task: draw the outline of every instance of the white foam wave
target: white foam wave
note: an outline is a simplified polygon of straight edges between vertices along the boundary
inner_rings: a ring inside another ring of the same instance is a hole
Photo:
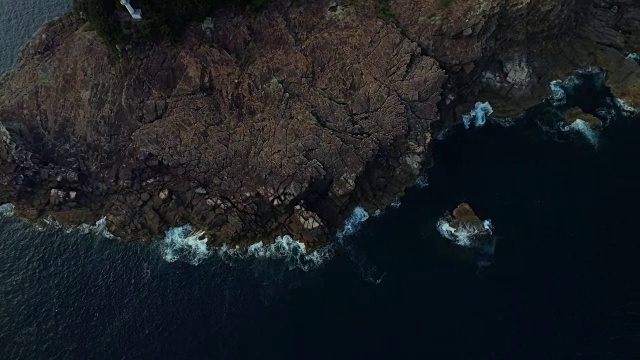
[[[450,226],[448,217],[440,219],[437,223],[438,230],[442,236],[452,241],[457,245],[465,247],[471,247],[476,246],[474,241],[477,235],[486,235],[487,233],[492,234],[493,228],[491,220],[482,221],[483,227],[479,229],[479,228],[466,224],[463,222],[460,227],[454,228]]]
[[[595,129],[591,127],[588,123],[580,119],[576,119],[573,123],[567,126],[560,127],[564,131],[570,131],[579,133],[583,135],[594,147],[598,147],[599,137],[599,132]]]
[[[497,124],[503,127],[510,127],[514,125],[515,125],[515,119],[511,117],[494,117],[493,119],[492,117],[492,122]]]
[[[258,258],[262,258],[283,260],[289,265],[289,269],[299,268],[305,271],[317,268],[325,262],[333,257],[334,251],[332,246],[326,246],[307,253],[305,244],[294,239],[288,235],[284,236],[278,236],[275,240],[273,244],[265,245],[261,242],[249,246],[247,250],[247,255]]]
[[[397,198],[395,201],[390,204],[390,206],[391,206],[397,209],[401,207],[402,203],[400,199],[401,198]]]
[[[605,75],[602,69],[596,66],[589,66],[582,68],[575,71],[575,75],[570,76],[566,79],[564,81],[558,80],[551,81],[549,85],[552,93],[549,99],[553,106],[558,106],[565,105],[567,101],[567,92],[572,92],[575,87],[583,83],[583,75],[588,75],[593,76],[594,82],[596,87],[604,86],[605,82]]]
[[[599,119],[604,119],[604,121],[603,122],[605,126],[610,124],[611,123],[616,120],[617,116],[617,115],[614,109],[602,107],[603,108],[597,108],[595,111]]]
[[[623,100],[619,98],[615,98],[614,101],[620,110],[620,111],[626,115],[635,115],[639,113],[640,113],[640,109],[639,108],[635,108]]]
[[[231,262],[236,259],[245,259],[250,258],[279,260],[286,264],[290,270],[297,268],[306,271],[312,270],[318,268],[325,262],[333,258],[335,250],[333,245],[327,245],[309,252],[306,248],[305,244],[294,239],[288,235],[276,237],[273,243],[265,245],[262,241],[255,243],[246,248],[237,247],[230,247],[225,244],[216,248],[216,252],[221,259]]]
[[[442,130],[437,134],[436,139],[440,141],[442,141],[446,139],[449,135],[451,133],[451,129],[449,128],[445,128],[447,129]]]
[[[416,179],[415,186],[419,188],[424,188],[428,186],[429,185],[428,181],[428,177],[426,175],[422,175],[424,176],[421,176]]]
[[[93,224],[83,224],[73,228],[68,229],[67,232],[77,231],[82,234],[92,234],[106,238],[111,239],[115,238],[114,235],[109,232],[107,224],[106,217],[103,217],[97,221]]]
[[[15,215],[15,207],[14,205],[10,203],[5,203],[7,204],[0,205],[0,217],[10,217]]]
[[[629,53],[626,57],[626,59],[638,61],[640,61],[640,54],[636,53]]]
[[[469,114],[463,116],[462,120],[466,129],[468,129],[472,123],[476,127],[481,127],[485,125],[487,117],[493,113],[493,109],[489,102],[477,102],[473,110],[471,110]]]
[[[337,235],[337,239],[341,241],[344,238],[354,234],[359,230],[363,222],[364,222],[369,218],[369,214],[362,207],[358,206],[353,211],[350,217],[347,219],[345,221],[342,229],[338,231]]]
[[[578,69],[575,71],[577,74],[588,75],[600,74],[604,75],[604,74],[603,70],[599,67],[593,65],[582,68]]]
[[[237,259],[246,259],[251,258],[280,260],[287,264],[290,270],[296,268],[306,271],[317,268],[326,261],[333,258],[334,252],[333,246],[329,245],[312,251],[307,251],[305,244],[294,239],[288,235],[276,237],[273,243],[265,244],[261,241],[246,247],[223,245],[215,247],[210,247],[204,231],[196,230],[190,224],[166,230],[161,249],[164,260],[169,262],[182,261],[187,262],[193,265],[198,265],[215,253],[223,260],[230,262]]]
[[[197,265],[207,258],[211,256],[212,252],[207,243],[208,239],[204,235],[204,231],[194,230],[191,225],[183,225],[185,226],[170,228],[165,233],[165,237],[162,242],[162,254],[164,259],[169,262],[174,262],[179,260],[187,262],[193,265]]]
[[[560,80],[555,80],[550,82],[550,88],[552,93],[549,99],[552,105],[556,106],[560,106],[566,104],[566,91],[562,88],[563,82]]]

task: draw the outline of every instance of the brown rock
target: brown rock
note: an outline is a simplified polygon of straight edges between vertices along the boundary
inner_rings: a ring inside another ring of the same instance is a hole
[[[569,125],[576,121],[578,118],[586,122],[592,127],[596,129],[602,129],[603,125],[602,121],[594,115],[585,113],[578,107],[574,107],[566,111],[564,115],[565,122]]]
[[[113,56],[94,31],[89,31],[82,19],[66,16],[44,26],[23,49],[21,62],[0,81],[0,202],[13,202],[32,217],[61,211],[64,201],[49,190],[78,191],[73,212],[60,217],[69,220],[107,218],[110,231],[123,238],[136,239],[160,235],[167,227],[192,223],[207,231],[216,242],[247,243],[290,233],[314,246],[330,240],[357,203],[370,210],[386,206],[411,184],[429,162],[432,132],[442,127],[438,105],[450,124],[457,106],[489,95],[496,114],[516,111],[539,102],[548,95],[548,81],[570,74],[577,67],[596,64],[607,71],[607,80],[615,95],[635,103],[637,64],[620,58],[620,51],[638,46],[636,14],[640,5],[630,1],[518,0],[454,1],[446,11],[437,6],[435,0],[394,0],[389,3],[395,20],[377,18],[375,2],[307,2],[299,7],[277,2],[258,14],[246,14],[232,9],[218,12],[212,20],[216,30],[207,36],[200,25],[194,25],[176,45],[138,45],[121,58]],[[607,9],[614,4],[619,7],[615,17]],[[594,31],[569,31],[584,27]]]

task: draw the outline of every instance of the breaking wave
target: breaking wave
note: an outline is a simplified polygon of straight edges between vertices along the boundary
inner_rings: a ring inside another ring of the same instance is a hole
[[[615,103],[622,113],[626,115],[634,115],[640,113],[640,109],[636,108],[635,108],[623,100],[618,98],[614,98]]]
[[[67,232],[77,231],[82,234],[92,234],[106,238],[111,239],[115,238],[115,236],[109,232],[107,224],[106,217],[103,217],[97,221],[93,224],[83,224],[73,228],[68,229]]]
[[[556,106],[560,106],[566,104],[567,99],[566,98],[566,93],[562,86],[562,80],[553,80],[550,84],[550,88],[552,93],[549,99],[552,105]]]
[[[427,175],[423,175],[421,176],[420,176],[416,179],[415,186],[419,188],[424,188],[428,186],[429,184]]]
[[[551,94],[549,98],[550,103],[554,106],[561,106],[567,104],[567,93],[572,93],[577,86],[583,84],[585,76],[590,76],[593,80],[595,87],[603,87],[605,83],[605,75],[602,69],[596,66],[589,66],[587,67],[576,70],[573,75],[564,80],[554,80],[550,82],[549,86],[551,90]]]
[[[472,123],[475,127],[481,127],[485,125],[488,116],[489,116],[493,113],[493,109],[489,102],[477,102],[474,109],[468,114],[463,116],[462,120],[466,129],[470,129],[469,128]]]
[[[162,242],[161,250],[164,259],[168,262],[183,261],[194,265],[198,265],[208,258],[215,254],[228,263],[233,263],[234,260],[253,258],[279,260],[284,262],[290,270],[297,268],[307,271],[317,268],[323,263],[333,257],[334,253],[333,247],[329,245],[309,252],[303,243],[293,239],[290,235],[279,236],[270,244],[265,244],[261,241],[253,244],[245,248],[240,246],[232,247],[226,244],[215,247],[210,247],[204,231],[196,230],[190,225],[171,228],[165,232],[165,237]]]
[[[15,207],[14,205],[10,203],[5,203],[7,204],[0,205],[0,217],[9,217],[14,216],[15,212]]]
[[[495,117],[497,118],[492,118],[492,122],[497,124],[501,126],[506,128],[515,125],[515,119],[511,117],[501,117],[499,118]]]
[[[306,271],[316,269],[321,266],[324,262],[332,259],[335,253],[334,246],[330,244],[309,252],[306,248],[305,244],[294,239],[288,235],[276,237],[273,243],[265,245],[262,241],[253,244],[245,248],[237,247],[230,247],[225,244],[215,248],[217,255],[228,263],[232,263],[236,260],[252,258],[278,260],[286,264],[290,271],[297,268]]]
[[[606,126],[610,124],[617,119],[617,115],[615,110],[611,108],[601,107],[602,108],[597,108],[595,111],[598,118],[602,120],[604,126]]]
[[[360,228],[362,224],[369,218],[369,214],[362,207],[358,206],[353,211],[350,217],[345,221],[342,229],[338,231],[337,235],[337,239],[340,241],[347,237],[352,235],[356,233]]]
[[[161,246],[162,257],[168,262],[183,261],[196,266],[215,253],[221,259],[231,264],[236,260],[249,258],[279,260],[286,264],[290,270],[297,268],[306,271],[316,269],[326,261],[332,259],[335,253],[335,245],[331,244],[311,251],[307,251],[305,244],[287,235],[276,237],[273,243],[267,244],[261,241],[246,247],[223,245],[215,247],[210,247],[204,231],[196,230],[190,224],[166,230]],[[342,229],[338,231],[337,238],[339,242],[358,231],[362,223],[369,218],[369,214],[361,207],[356,207],[349,218],[345,221]]]
[[[174,262],[179,260],[187,262],[193,265],[199,265],[202,261],[211,256],[212,252],[207,243],[208,239],[204,235],[204,231],[194,230],[191,225],[183,225],[185,226],[171,228],[165,231],[165,237],[162,242],[162,254],[164,259],[169,262]]]
[[[638,61],[640,62],[640,54],[636,53],[629,53],[626,57],[626,59]]]
[[[116,238],[115,236],[108,231],[106,217],[101,218],[93,224],[83,224],[76,226],[66,226],[58,222],[52,217],[48,217],[43,219],[45,226],[34,224],[35,228],[42,231],[49,229],[64,229],[66,233],[70,233],[75,232],[81,234],[91,234],[110,239]],[[15,207],[12,203],[7,203],[0,206],[0,218],[11,217],[15,216]]]
[[[583,135],[587,140],[590,143],[597,148],[599,140],[599,132],[595,129],[591,127],[588,123],[580,119],[576,119],[574,122],[567,126],[560,127],[564,131],[570,131],[579,133]]]
[[[462,225],[458,228],[451,227],[447,217],[440,219],[437,223],[437,227],[440,234],[453,242],[457,245],[465,247],[472,247],[476,246],[474,241],[477,235],[485,235],[487,231],[492,234],[493,229],[491,220],[486,220],[482,222],[484,228],[478,229],[477,227]]]
[[[275,239],[274,244],[265,245],[261,242],[252,245],[248,247],[246,254],[253,257],[270,259],[283,260],[288,264],[290,270],[297,268],[301,269],[305,271],[316,269],[326,261],[332,259],[334,254],[334,250],[332,246],[326,246],[307,253],[307,251],[304,243],[295,240],[289,235],[279,236]]]

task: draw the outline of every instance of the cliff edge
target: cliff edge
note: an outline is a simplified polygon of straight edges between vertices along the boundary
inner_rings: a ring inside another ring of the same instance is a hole
[[[227,9],[213,17],[213,30],[194,23],[177,44],[134,44],[120,57],[114,56],[85,21],[73,14],[45,24],[22,51],[20,64],[0,79],[0,203],[13,202],[20,216],[35,220],[50,216],[65,224],[92,222],[105,215],[111,232],[122,239],[146,239],[160,236],[167,228],[188,223],[207,232],[212,243],[246,244],[288,234],[312,247],[329,242],[357,204],[370,211],[386,206],[411,185],[430,163],[430,146],[434,132],[457,121],[475,100],[490,96],[500,113],[514,113],[543,100],[549,95],[548,80],[567,75],[578,67],[594,64],[605,69],[613,92],[638,106],[638,64],[625,58],[625,53],[640,49],[640,5],[633,1],[513,0],[441,1],[391,0],[384,15],[377,4],[330,1],[302,3],[277,2],[255,15]]]

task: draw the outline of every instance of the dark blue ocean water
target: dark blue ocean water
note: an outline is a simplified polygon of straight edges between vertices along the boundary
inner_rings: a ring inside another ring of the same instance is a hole
[[[356,234],[337,247],[335,257],[314,271],[290,270],[284,261],[252,258],[228,263],[213,255],[196,266],[180,261],[169,263],[162,257],[162,243],[129,243],[50,227],[42,231],[11,217],[0,218],[0,359],[90,358],[227,359],[393,359],[416,358],[457,359],[640,359],[640,300],[639,267],[640,145],[640,119],[618,113],[599,136],[596,148],[582,133],[560,129],[557,109],[546,104],[529,112],[509,128],[490,122],[482,128],[455,129],[434,147],[436,166],[429,171],[429,186],[408,191],[398,208],[390,207],[379,217],[370,217]],[[435,222],[462,201],[467,201],[481,218],[491,218],[498,241],[492,265],[479,272],[475,262],[439,235]],[[576,103],[603,116],[616,106],[606,102],[606,94],[587,78],[583,87],[568,95],[568,107]]]
[[[26,0],[22,1],[0,0],[0,74],[6,71],[15,63],[19,49],[22,47],[42,23],[52,18],[66,13],[71,6],[73,0]]]

